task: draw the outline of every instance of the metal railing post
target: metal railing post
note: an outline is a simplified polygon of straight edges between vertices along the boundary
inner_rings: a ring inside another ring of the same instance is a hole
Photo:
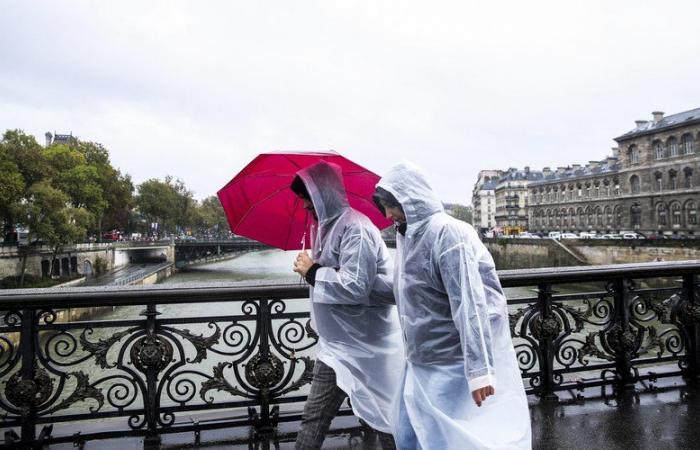
[[[697,385],[700,380],[700,300],[696,293],[698,282],[696,274],[685,274],[683,278],[684,309],[683,314],[685,319],[684,324],[688,338],[687,359],[687,367],[684,375],[688,382],[692,383]]]
[[[556,327],[550,330],[547,326],[553,320],[558,320],[552,316],[552,309],[551,300],[553,292],[551,284],[538,284],[538,308],[541,314],[539,320],[535,326],[535,336],[538,340],[542,358],[540,362],[541,383],[539,395],[542,401],[549,402],[558,402],[558,397],[554,392],[554,361],[555,351],[553,342],[556,337]]]

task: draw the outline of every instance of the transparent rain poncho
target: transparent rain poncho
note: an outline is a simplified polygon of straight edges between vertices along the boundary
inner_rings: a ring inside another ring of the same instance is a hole
[[[316,271],[315,284],[311,289],[311,312],[314,325],[319,335],[317,357],[335,371],[338,386],[349,396],[354,413],[375,429],[387,433],[393,431],[390,422],[393,396],[400,379],[404,359],[401,335],[396,306],[387,303],[386,295],[375,294],[373,287],[390,285],[389,254],[378,230],[369,219],[349,206],[340,169],[332,164],[321,162],[298,172],[311,198],[318,220],[318,226],[312,235],[312,259],[323,266]]]
[[[405,342],[407,361],[394,420],[396,427],[395,435],[399,448],[450,449],[530,448],[530,421],[526,398],[510,335],[506,300],[495,270],[493,259],[471,226],[446,214],[440,201],[419,169],[410,163],[401,163],[390,170],[378,185],[393,195],[401,205],[406,217],[407,226],[405,237],[398,233],[394,280],[394,291]],[[478,409],[470,392],[488,385],[495,386],[495,395],[488,397]]]

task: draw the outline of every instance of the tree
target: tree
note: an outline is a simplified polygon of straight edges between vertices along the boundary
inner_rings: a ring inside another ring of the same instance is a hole
[[[24,134],[21,130],[7,130],[0,141],[0,184],[0,213],[5,229],[10,229],[21,222],[21,206],[28,187],[45,177],[45,169],[42,148],[32,136]]]
[[[23,222],[27,225],[29,232],[29,242],[33,241],[35,237],[40,237],[43,242],[51,247],[52,251],[51,267],[53,267],[58,254],[64,245],[77,242],[83,238],[92,218],[91,214],[84,208],[71,206],[68,195],[53,186],[46,180],[35,183],[28,189],[26,202],[24,206]],[[21,273],[20,286],[23,286],[26,263],[26,253],[23,259]]]
[[[456,204],[445,204],[445,208],[450,211],[450,214],[457,219],[471,224],[473,219],[472,207],[454,203]]]
[[[3,173],[0,177],[0,218],[8,230],[14,227],[15,219],[21,212],[21,199],[26,188],[24,179],[17,165],[10,157],[4,146],[0,143],[0,173]]]
[[[229,228],[223,207],[220,202],[217,196],[211,196],[201,201],[198,207],[197,227],[203,232],[218,235],[227,232]]]
[[[134,185],[129,175],[122,175],[120,171],[112,166],[109,157],[109,152],[100,143],[86,142],[75,139],[71,142],[70,146],[83,155],[87,164],[97,170],[97,182],[100,187],[105,206],[96,216],[97,233],[101,237],[103,229],[124,229],[128,228],[131,210],[134,205]]]
[[[176,233],[179,228],[189,227],[195,223],[197,213],[195,201],[192,194],[181,180],[175,180],[172,176],[167,176],[164,181],[153,179],[147,180],[138,186],[138,194],[136,201],[138,211],[147,221],[159,223],[162,231],[166,231],[170,233]]]
[[[28,228],[30,243],[39,240],[51,246],[53,252],[52,265],[58,253],[64,245],[82,240],[88,230],[101,229],[101,224],[104,216],[121,217],[125,225],[128,220],[128,212],[133,200],[133,184],[128,176],[124,176],[110,165],[108,151],[98,144],[73,139],[67,144],[55,144],[43,149],[32,136],[26,135],[20,130],[8,130],[3,135],[0,145],[0,214],[6,229],[19,225]],[[26,253],[22,265],[21,285],[24,280]]]

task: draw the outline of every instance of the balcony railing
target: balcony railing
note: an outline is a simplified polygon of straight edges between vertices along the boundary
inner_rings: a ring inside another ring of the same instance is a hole
[[[259,432],[272,430],[281,422],[298,420],[312,374],[316,336],[310,325],[307,288],[301,286],[243,287],[204,285],[193,287],[131,287],[109,290],[79,288],[8,292],[0,293],[0,310],[4,311],[0,331],[0,406],[7,447],[66,442],[81,445],[86,440],[129,435],[144,435],[146,444],[157,443],[161,434],[229,427],[252,427]],[[695,380],[700,362],[700,300],[697,293],[700,261],[505,271],[499,273],[503,286],[508,290],[511,333],[527,392],[549,401],[565,393],[575,397],[588,388],[609,389],[617,395],[631,394],[638,388],[650,388],[660,378],[681,376]],[[198,413],[206,413],[210,420],[194,420]]]

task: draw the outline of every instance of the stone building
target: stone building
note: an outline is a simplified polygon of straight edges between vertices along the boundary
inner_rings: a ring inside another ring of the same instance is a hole
[[[537,171],[531,171],[529,167],[525,167],[523,171],[515,168],[508,169],[498,180],[497,184],[494,189],[496,204],[495,222],[497,227],[507,234],[523,231],[528,229],[529,214],[528,216],[529,201],[528,197],[529,185],[542,179],[544,173]]]
[[[46,146],[47,148],[53,144],[69,144],[73,138],[72,133],[68,134],[57,134],[55,131],[53,134],[50,132],[45,132]]]
[[[472,194],[473,216],[473,224],[474,228],[483,232],[496,226],[495,214],[496,210],[495,189],[498,183],[498,179],[502,176],[503,172],[499,170],[481,170],[478,175],[478,179],[474,186]]]
[[[700,142],[700,108],[664,117],[662,112],[652,112],[653,119],[649,121],[640,120],[635,122],[635,128],[615,139],[619,147],[613,149],[612,155],[601,161],[591,161],[584,166],[576,165],[543,170],[543,179],[530,184],[529,230],[538,232],[559,231],[608,233],[633,230],[649,236],[658,235],[695,236],[698,232],[698,205],[700,201],[700,159],[698,149]]]

